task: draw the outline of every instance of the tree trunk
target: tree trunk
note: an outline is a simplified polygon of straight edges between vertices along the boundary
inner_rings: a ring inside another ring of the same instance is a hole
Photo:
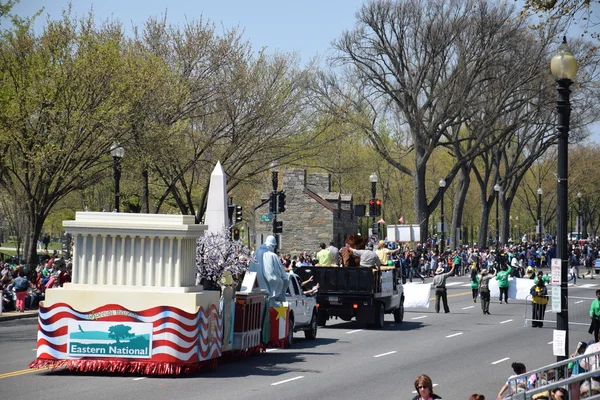
[[[429,236],[428,231],[428,224],[430,211],[427,202],[425,186],[426,162],[420,162],[418,155],[417,158],[415,172],[413,176],[414,188],[414,201],[416,217],[416,221],[420,228],[420,242],[426,242]]]
[[[461,168],[457,184],[458,189],[455,196],[453,207],[453,215],[450,234],[451,242],[450,244],[451,248],[457,248],[460,241],[457,234],[461,227],[465,200],[467,195],[470,183],[470,166],[466,165]]]
[[[32,214],[30,222],[27,236],[28,240],[27,247],[25,248],[26,260],[27,265],[32,269],[36,268],[38,264],[37,247],[37,241],[40,235],[42,228],[43,223],[43,219],[40,215]]]
[[[149,213],[149,187],[148,170],[149,169],[145,168],[142,172],[142,193],[141,204],[142,208],[141,212],[144,213]]]
[[[489,220],[490,209],[491,207],[485,199],[482,199],[481,204],[482,209],[480,222],[480,226],[477,243],[479,248],[487,248],[487,243]]]

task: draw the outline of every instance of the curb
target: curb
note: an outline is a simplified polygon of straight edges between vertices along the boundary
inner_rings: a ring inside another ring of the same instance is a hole
[[[28,313],[17,313],[12,312],[8,313],[3,313],[0,317],[0,322],[5,321],[17,320],[21,319],[36,318],[38,317],[38,312]]]

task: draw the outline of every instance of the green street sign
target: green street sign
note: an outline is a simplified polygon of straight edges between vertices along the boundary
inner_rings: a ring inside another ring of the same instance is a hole
[[[272,214],[270,213],[268,214],[261,214],[260,217],[262,222],[271,222],[272,220]]]

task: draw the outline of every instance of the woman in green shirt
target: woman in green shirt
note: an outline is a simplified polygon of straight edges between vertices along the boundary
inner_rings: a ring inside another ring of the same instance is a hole
[[[477,268],[476,263],[473,263],[470,274],[470,281],[472,292],[473,300],[475,304],[477,299],[477,298],[479,290],[479,280],[480,282],[479,276],[477,272]]]
[[[596,299],[592,303],[590,307],[590,312],[591,324],[588,332],[594,336],[594,341],[597,342],[599,341],[598,335],[600,328],[600,289],[596,291]]]

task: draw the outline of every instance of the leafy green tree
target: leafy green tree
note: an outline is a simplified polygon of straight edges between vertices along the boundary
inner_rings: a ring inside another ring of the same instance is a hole
[[[49,22],[40,35],[34,32],[31,21],[13,18],[13,25],[0,31],[0,172],[1,183],[9,193],[23,193],[22,207],[28,212],[29,220],[26,255],[29,265],[37,264],[36,244],[45,220],[55,205],[70,193],[90,186],[104,178],[111,165],[108,156],[111,144],[116,141],[125,141],[118,116],[122,111],[125,86],[121,74],[121,51],[122,35],[120,25],[106,23],[100,28],[96,27],[91,14],[79,21],[74,20],[66,10],[61,20]]]

